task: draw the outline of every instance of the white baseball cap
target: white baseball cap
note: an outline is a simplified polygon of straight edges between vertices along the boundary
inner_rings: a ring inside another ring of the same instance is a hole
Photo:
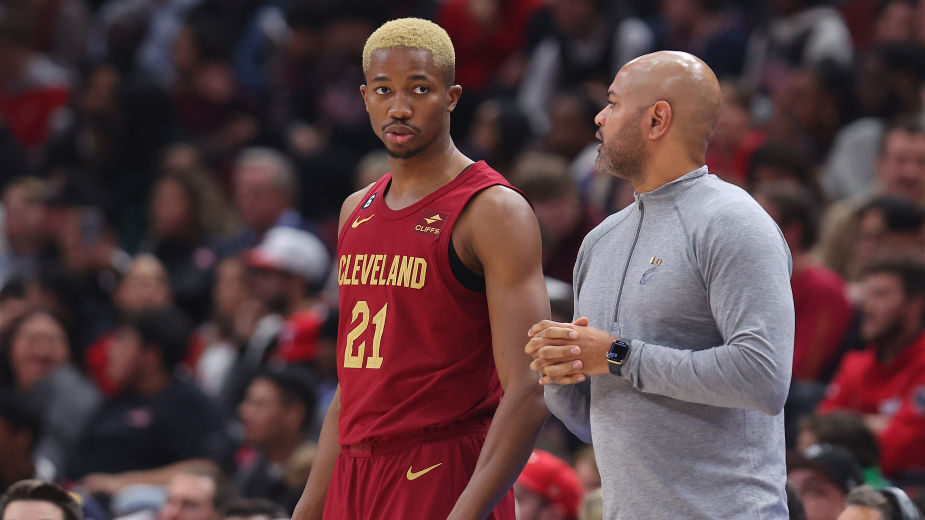
[[[249,266],[281,271],[301,277],[312,285],[320,286],[324,283],[329,270],[330,258],[327,250],[323,243],[313,234],[299,229],[288,227],[276,227],[269,230],[258,247],[250,250],[247,255],[247,262]]]

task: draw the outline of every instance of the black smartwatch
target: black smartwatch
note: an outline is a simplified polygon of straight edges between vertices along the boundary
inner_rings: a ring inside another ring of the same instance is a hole
[[[606,355],[607,361],[609,365],[609,369],[612,374],[619,376],[621,375],[621,369],[623,364],[627,358],[630,350],[630,342],[619,339],[615,339],[612,344]]]

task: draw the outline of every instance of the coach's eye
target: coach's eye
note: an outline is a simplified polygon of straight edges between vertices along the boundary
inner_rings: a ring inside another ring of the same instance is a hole
[[[380,86],[375,89],[375,92],[380,95],[385,95],[389,93],[389,91],[388,87]]]
[[[416,94],[425,94],[429,92],[429,87],[421,85],[414,88],[413,92]]]

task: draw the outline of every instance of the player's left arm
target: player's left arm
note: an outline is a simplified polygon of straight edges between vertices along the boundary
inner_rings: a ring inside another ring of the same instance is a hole
[[[530,371],[530,358],[523,349],[530,326],[540,320],[548,318],[550,310],[541,263],[541,245],[539,227],[531,207],[521,195],[505,187],[497,186],[486,189],[473,199],[457,224],[453,239],[464,263],[474,262],[485,278],[493,344],[493,356],[504,394],[493,420],[472,477],[448,518],[455,519],[482,519],[487,517],[513,484],[531,453],[537,437],[548,415],[537,373]]]

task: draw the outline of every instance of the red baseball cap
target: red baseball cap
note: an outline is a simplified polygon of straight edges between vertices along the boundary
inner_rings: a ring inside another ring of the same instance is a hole
[[[542,496],[546,500],[552,504],[561,506],[568,517],[577,518],[584,494],[584,490],[576,471],[563,460],[545,451],[536,449],[531,455],[524,469],[518,478],[517,483],[527,489]]]

